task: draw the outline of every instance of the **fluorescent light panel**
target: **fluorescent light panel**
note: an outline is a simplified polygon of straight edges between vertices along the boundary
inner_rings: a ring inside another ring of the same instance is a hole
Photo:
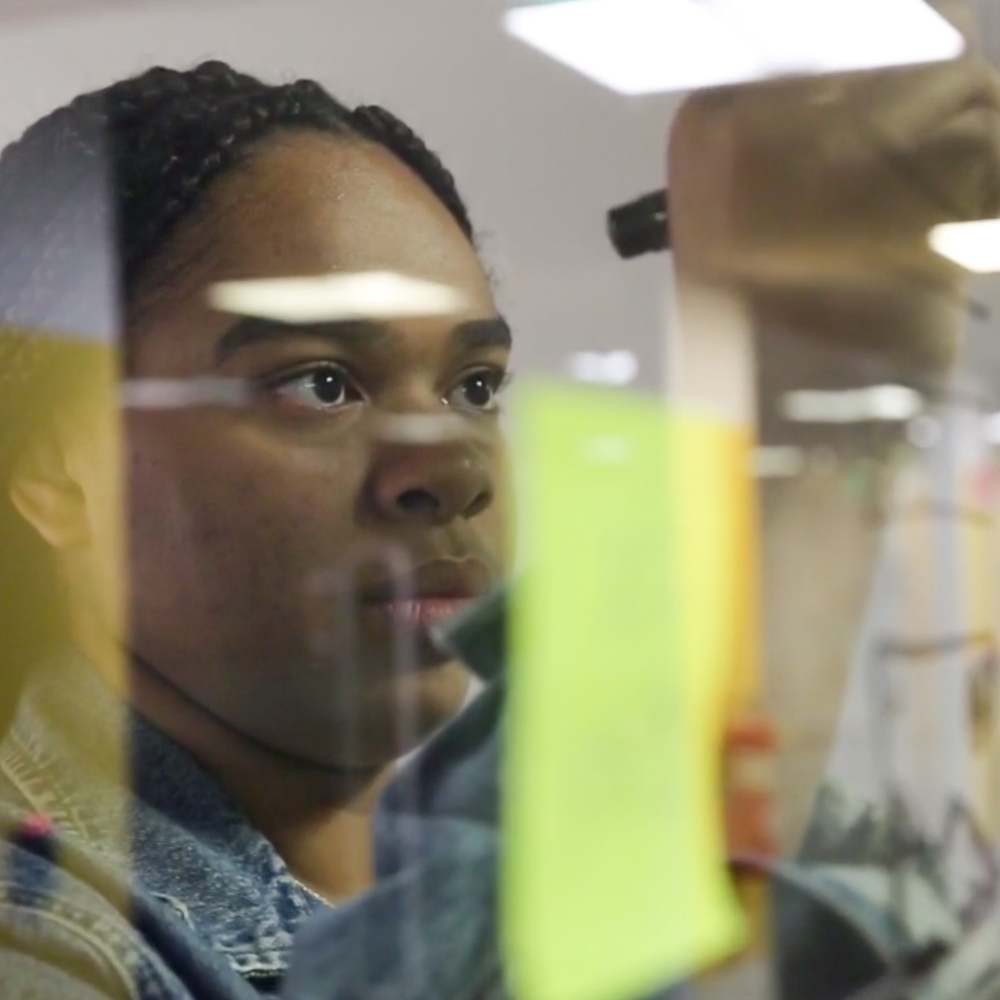
[[[457,415],[393,414],[384,416],[378,423],[377,434],[380,439],[401,443],[419,445],[470,438],[470,425]]]
[[[1000,220],[985,220],[970,222],[940,224],[931,230],[929,240],[931,247],[939,254],[971,272],[986,274],[1000,272]]]
[[[639,373],[639,360],[633,353],[628,351],[614,351],[609,353],[591,352],[576,353],[569,359],[570,371],[575,378],[581,381],[622,386],[633,382]]]
[[[888,384],[843,390],[799,390],[786,393],[781,400],[782,411],[786,419],[794,422],[843,424],[872,421],[905,421],[917,416],[923,408],[923,399],[919,393],[907,386]]]
[[[467,306],[466,298],[457,290],[448,286],[391,272],[363,272],[317,276],[244,280],[218,283],[209,290],[209,301],[213,308],[226,312],[289,323],[308,323],[343,320],[376,320],[453,315]]]
[[[960,56],[966,47],[960,32],[922,0],[565,0],[514,8],[505,14],[505,28],[513,35],[607,87],[631,95],[731,84],[788,75],[832,73],[946,60]]]
[[[157,410],[204,406],[229,406],[238,407],[248,405],[253,397],[249,381],[242,379],[195,376],[187,378],[141,378],[124,380],[121,389],[121,404],[128,409],[146,409]]]

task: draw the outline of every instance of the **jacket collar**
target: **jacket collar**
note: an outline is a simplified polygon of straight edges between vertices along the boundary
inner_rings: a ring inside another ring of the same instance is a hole
[[[36,812],[49,816],[59,837],[71,838],[129,876],[138,889],[162,900],[239,973],[248,977],[279,975],[286,967],[294,933],[307,917],[330,907],[296,881],[269,841],[256,831],[194,757],[120,701],[79,653],[64,651],[34,672],[21,698],[17,714],[0,749],[0,766]]]
[[[456,619],[440,639],[449,648],[483,681],[491,682],[502,678],[507,654],[507,621],[510,598],[508,588],[499,588],[472,606],[466,613]]]

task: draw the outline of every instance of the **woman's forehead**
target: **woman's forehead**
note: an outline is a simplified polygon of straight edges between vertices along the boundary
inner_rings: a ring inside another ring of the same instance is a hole
[[[244,165],[220,180],[207,196],[200,236],[212,241],[216,267],[230,272],[224,277],[294,276],[332,271],[391,270],[462,287],[468,293],[488,283],[477,254],[445,206],[417,175],[390,153],[375,144],[306,132],[291,132],[265,140]]]
[[[154,293],[146,298],[140,291],[139,320],[131,332],[142,341],[166,327],[171,350],[186,353],[181,343],[213,338],[230,321],[209,309],[206,290],[216,282],[258,278],[311,276],[333,272],[391,271],[456,288],[469,303],[471,315],[488,316],[496,312],[490,283],[476,252],[447,209],[421,179],[392,154],[374,144],[302,131],[281,134],[262,142],[247,162],[212,185],[196,217],[176,231],[165,254],[154,264],[149,279]],[[151,344],[135,345],[147,356]]]

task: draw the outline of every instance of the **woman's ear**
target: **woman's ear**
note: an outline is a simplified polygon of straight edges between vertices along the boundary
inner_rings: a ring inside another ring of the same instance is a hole
[[[63,551],[85,544],[91,536],[84,493],[81,485],[68,473],[65,452],[55,432],[39,435],[27,448],[15,465],[13,474],[8,487],[10,500],[17,511],[53,549]]]

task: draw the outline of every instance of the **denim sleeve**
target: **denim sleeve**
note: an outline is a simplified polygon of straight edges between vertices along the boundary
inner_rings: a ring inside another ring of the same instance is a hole
[[[122,989],[116,990],[109,984],[100,985],[71,970],[22,952],[0,948],[0,969],[2,973],[2,995],[5,1000],[124,1000],[129,995]]]
[[[62,870],[43,854],[32,852],[10,842],[0,848],[0,995],[4,998],[33,997],[130,998],[134,993],[139,950],[131,944],[131,930],[114,909]]]
[[[845,985],[880,981],[895,975],[913,1000],[1000,1000],[1000,959],[996,948],[1000,927],[996,888],[996,864],[991,846],[972,837],[966,845],[980,865],[964,870],[965,880],[955,881],[956,864],[968,859],[958,853],[964,842],[958,836],[938,842],[923,836],[900,810],[860,800],[844,785],[829,781],[821,787],[800,859],[774,869],[779,969],[785,995],[794,996],[811,980],[845,984],[844,990],[827,994],[832,997],[849,995]],[[955,829],[961,833],[963,814],[958,811]]]

